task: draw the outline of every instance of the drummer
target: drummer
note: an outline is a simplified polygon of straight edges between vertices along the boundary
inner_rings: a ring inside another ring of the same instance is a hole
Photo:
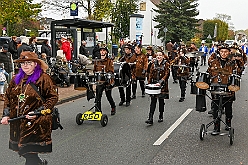
[[[146,49],[147,53],[146,54],[148,61],[148,66],[146,75],[148,79],[149,75],[151,66],[154,61],[155,58],[156,60],[156,54],[155,54],[152,46],[148,46]]]
[[[177,72],[178,68],[177,66],[174,66],[176,57],[178,56],[176,47],[173,47],[171,53],[170,52],[168,59],[169,57],[170,66],[171,64],[171,69],[173,80],[173,84],[177,83],[176,84],[178,83],[177,79],[178,80],[177,76]]]
[[[111,79],[109,84],[107,81],[105,83],[96,86],[96,97],[95,102],[100,111],[101,111],[101,99],[103,92],[104,89],[105,91],[105,92],[107,99],[109,102],[111,106],[111,115],[115,115],[116,111],[116,106],[114,101],[112,97],[112,87],[114,87],[110,84],[113,84],[114,80],[115,79]],[[94,72],[101,72],[114,74],[114,68],[113,61],[109,58],[108,57],[108,49],[105,47],[104,47],[99,48],[99,49],[101,57],[101,60],[95,62],[94,65]]]
[[[223,46],[219,48],[219,50],[220,56],[217,56],[217,58],[213,59],[208,68],[208,71],[211,77],[213,77],[212,80],[212,84],[227,85],[228,83],[228,79],[230,74],[233,73],[233,70],[237,69],[237,73],[240,74],[241,69],[235,68],[238,66],[234,65],[234,64],[232,60],[228,58],[230,54],[230,48],[226,46]],[[233,102],[235,99],[235,94],[236,93],[232,92],[230,94],[223,97],[223,108],[225,109],[226,121],[227,126],[231,127],[231,121],[233,116],[232,113],[232,106]],[[217,119],[218,113],[219,97],[220,96],[212,94],[212,100],[214,101],[213,108],[213,119]],[[212,133],[210,134],[214,135],[218,135],[220,131],[220,120],[216,120],[214,124],[214,129]],[[218,69],[226,70],[226,73],[219,73]],[[226,127],[226,130],[228,130],[228,127]],[[220,76],[218,79],[218,75]]]
[[[164,103],[164,99],[169,99],[169,94],[168,81],[170,73],[170,67],[169,63],[164,57],[163,51],[162,50],[158,50],[156,57],[156,59],[152,65],[151,67],[151,71],[149,75],[148,82],[148,84],[155,84],[163,89],[161,89],[161,94],[157,95],[151,95],[151,99],[149,116],[148,120],[145,121],[145,123],[149,124],[153,124],[153,116],[155,111],[157,100],[158,98],[159,102],[159,117],[158,122],[163,122]]]
[[[136,65],[135,66],[134,71],[132,71],[132,90],[133,96],[132,94],[132,99],[136,99],[137,82],[139,79],[140,86],[142,93],[142,97],[145,97],[145,86],[144,88],[145,75],[147,71],[148,65],[148,60],[146,56],[142,52],[142,46],[143,45],[139,44],[135,46]]]
[[[178,67],[177,71],[177,75],[179,80],[179,84],[181,92],[181,96],[179,100],[179,102],[183,102],[185,99],[186,92],[187,82],[189,75],[189,69],[190,59],[185,55],[187,52],[187,51],[184,47],[183,49],[179,49],[179,55],[175,60],[175,65],[179,66]]]
[[[192,57],[190,57],[190,67],[192,68],[192,72],[194,72],[194,68],[195,66],[197,70],[198,65],[198,61],[199,61],[198,57],[194,56]],[[191,45],[188,49],[188,52],[193,52],[198,51],[197,47],[196,47],[195,43],[191,43]]]
[[[119,60],[120,62],[133,63],[136,61],[136,56],[133,52],[132,54],[132,47],[134,47],[130,44],[128,44],[124,46],[124,54]],[[126,87],[126,99],[125,97],[124,88],[123,86],[119,86],[118,88],[120,95],[121,100],[119,104],[119,106],[122,106],[126,101],[126,106],[127,108],[130,104],[131,98],[131,84]],[[131,65],[131,72],[133,69],[133,65]]]

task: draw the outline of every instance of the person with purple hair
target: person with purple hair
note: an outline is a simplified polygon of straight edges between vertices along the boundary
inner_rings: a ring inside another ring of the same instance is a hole
[[[37,113],[43,110],[52,109],[58,101],[58,96],[56,84],[52,80],[45,72],[48,67],[46,63],[38,58],[37,54],[29,51],[21,52],[20,58],[15,61],[20,64],[21,68],[19,69],[19,73],[12,79],[6,91],[3,113],[1,123],[6,125],[10,123],[10,133],[9,148],[14,151],[18,152],[19,155],[24,157],[26,161],[25,165],[44,165],[48,162],[39,158],[38,153],[47,153],[52,152],[52,141],[51,137],[52,127],[52,118],[51,114],[37,115],[32,115],[32,113]],[[9,119],[20,117],[21,115],[26,117],[21,119],[9,122]],[[37,92],[33,86],[34,84],[38,90]],[[40,94],[45,100],[41,99]]]

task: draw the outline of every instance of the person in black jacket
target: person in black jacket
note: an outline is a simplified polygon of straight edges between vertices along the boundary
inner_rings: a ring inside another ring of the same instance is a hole
[[[17,52],[17,37],[15,36],[10,37],[12,38],[11,42],[9,42],[9,51],[12,55],[13,60],[18,59]]]
[[[0,63],[4,63],[4,67],[6,71],[9,75],[8,80],[8,84],[12,78],[13,66],[12,56],[10,52],[8,52],[8,45],[6,44],[4,44],[2,50],[2,52],[0,52]]]
[[[39,51],[37,45],[37,38],[34,36],[32,36],[29,40],[29,44],[32,49],[32,52],[34,52],[38,55],[39,59],[41,54]]]
[[[45,39],[42,44],[41,50],[41,54],[44,53],[46,54],[46,57],[47,61],[50,61],[51,53],[51,47],[49,45],[49,41],[46,39]]]
[[[100,52],[99,54],[100,50],[101,43],[99,43],[94,47],[92,55],[92,59],[95,59],[97,57],[99,60],[100,58]]]
[[[28,38],[24,36],[25,37],[21,37],[21,44],[22,42],[21,46],[17,49],[17,55],[19,59],[21,53],[24,51],[31,51],[32,52],[33,51],[31,47],[28,45],[29,41],[29,39]]]
[[[86,56],[87,57],[89,57],[89,51],[87,51],[86,46],[87,42],[83,40],[82,43],[82,44],[79,49],[79,53]]]

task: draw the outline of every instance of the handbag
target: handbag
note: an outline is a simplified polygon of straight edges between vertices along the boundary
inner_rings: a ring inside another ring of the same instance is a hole
[[[63,127],[60,122],[60,116],[59,111],[57,107],[53,107],[52,112],[52,130],[57,130],[59,127],[62,131]],[[35,90],[40,97],[43,102],[45,101],[44,96],[43,98],[38,90],[37,85],[36,87],[34,83],[30,83],[31,87]]]

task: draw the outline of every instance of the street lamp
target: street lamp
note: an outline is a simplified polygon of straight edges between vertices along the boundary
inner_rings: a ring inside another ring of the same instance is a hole
[[[153,33],[152,20],[152,16],[153,10],[149,10],[151,11],[151,37],[150,44],[152,47],[152,39]]]

